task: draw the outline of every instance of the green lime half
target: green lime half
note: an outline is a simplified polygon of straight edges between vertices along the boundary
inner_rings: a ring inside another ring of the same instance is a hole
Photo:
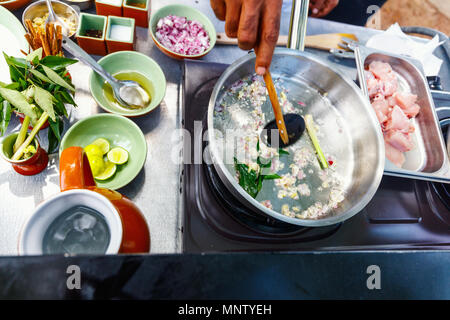
[[[115,147],[108,152],[107,157],[110,162],[121,165],[128,161],[128,152],[124,149],[120,147]]]
[[[106,180],[113,176],[115,174],[116,170],[116,166],[115,164],[110,162],[111,161],[106,161],[105,164],[104,171],[97,175],[94,175],[94,178],[98,180]]]
[[[92,142],[92,145],[94,145],[98,146],[101,150],[103,154],[103,155],[109,152],[110,148],[110,144],[109,143],[106,139],[102,138],[99,138]]]

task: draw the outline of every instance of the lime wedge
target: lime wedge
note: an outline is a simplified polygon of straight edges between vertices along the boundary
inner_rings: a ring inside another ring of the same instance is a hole
[[[115,164],[110,162],[111,161],[106,161],[105,164],[103,172],[97,175],[94,175],[94,178],[98,180],[104,180],[108,179],[114,175],[116,171],[116,166]]]
[[[94,145],[98,146],[101,150],[103,154],[103,155],[107,153],[110,149],[110,145],[108,141],[106,139],[102,138],[99,138],[92,142],[92,145]]]
[[[107,157],[109,161],[115,164],[123,164],[128,161],[128,152],[124,149],[120,147],[115,147],[108,152]]]

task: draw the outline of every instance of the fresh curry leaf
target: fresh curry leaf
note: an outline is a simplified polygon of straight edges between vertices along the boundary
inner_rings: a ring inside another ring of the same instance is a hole
[[[33,109],[33,106],[29,103],[24,95],[18,91],[5,88],[0,88],[0,95],[6,100],[13,106],[18,109],[18,111],[30,117],[33,122],[37,120],[37,116]]]
[[[280,148],[278,152],[280,155],[289,155],[289,152],[286,151]]]
[[[56,118],[53,106],[55,98],[47,91],[35,85],[34,90],[34,99],[38,106],[43,110],[48,113],[49,116],[51,120],[56,121]]]
[[[14,66],[19,68],[23,68],[23,69],[31,67],[30,63],[25,59],[24,58],[20,58],[9,56],[5,53],[3,51],[3,53],[5,60],[9,66]]]
[[[46,66],[56,71],[62,69],[66,68],[68,66],[73,64],[77,62],[77,60],[67,58],[58,56],[45,56],[40,62],[41,64]]]
[[[30,69],[29,72],[31,73],[39,79],[45,82],[53,84],[55,83],[46,76],[37,70],[35,69]]]
[[[44,71],[48,77],[49,78],[54,82],[59,85],[73,92],[75,92],[75,88],[68,83],[60,76],[54,71],[48,67],[44,65],[42,66],[44,70]]]
[[[49,140],[48,153],[50,154],[56,151],[57,148],[61,140],[61,135],[63,131],[64,127],[64,123],[58,118],[56,118],[56,121],[49,119],[50,130],[48,130],[48,142]]]
[[[265,180],[270,180],[282,178],[276,174],[263,175],[261,172],[262,165],[258,170],[251,169],[245,164],[239,163],[235,157],[234,162],[235,170],[237,171],[239,179],[239,184],[248,194],[254,198],[256,197],[262,188],[263,182]],[[260,161],[259,156],[256,162]],[[270,167],[271,161],[268,162]]]

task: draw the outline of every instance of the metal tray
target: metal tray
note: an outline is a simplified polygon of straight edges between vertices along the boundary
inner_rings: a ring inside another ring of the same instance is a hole
[[[402,169],[398,167],[386,159],[384,174],[394,176],[438,182],[450,183],[450,165],[449,156],[447,151],[432,97],[420,62],[413,59],[361,46],[358,46],[355,50],[355,57],[358,67],[358,74],[357,79],[365,95],[370,99],[365,81],[359,81],[364,78],[364,70],[372,61],[377,60],[388,63],[391,65],[399,80],[399,86],[403,91],[410,92],[417,95],[418,99],[417,103],[421,106],[420,112],[413,121],[416,130],[413,135],[413,140],[416,148],[404,154],[406,159]]]

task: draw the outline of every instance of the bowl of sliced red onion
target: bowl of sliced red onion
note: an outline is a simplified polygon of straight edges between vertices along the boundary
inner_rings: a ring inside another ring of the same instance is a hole
[[[216,42],[216,32],[213,24],[203,13],[192,7],[178,4],[176,5],[170,5],[163,7],[153,14],[150,21],[150,33],[155,43],[162,52],[171,57],[177,59],[197,59],[202,57],[211,51]]]

